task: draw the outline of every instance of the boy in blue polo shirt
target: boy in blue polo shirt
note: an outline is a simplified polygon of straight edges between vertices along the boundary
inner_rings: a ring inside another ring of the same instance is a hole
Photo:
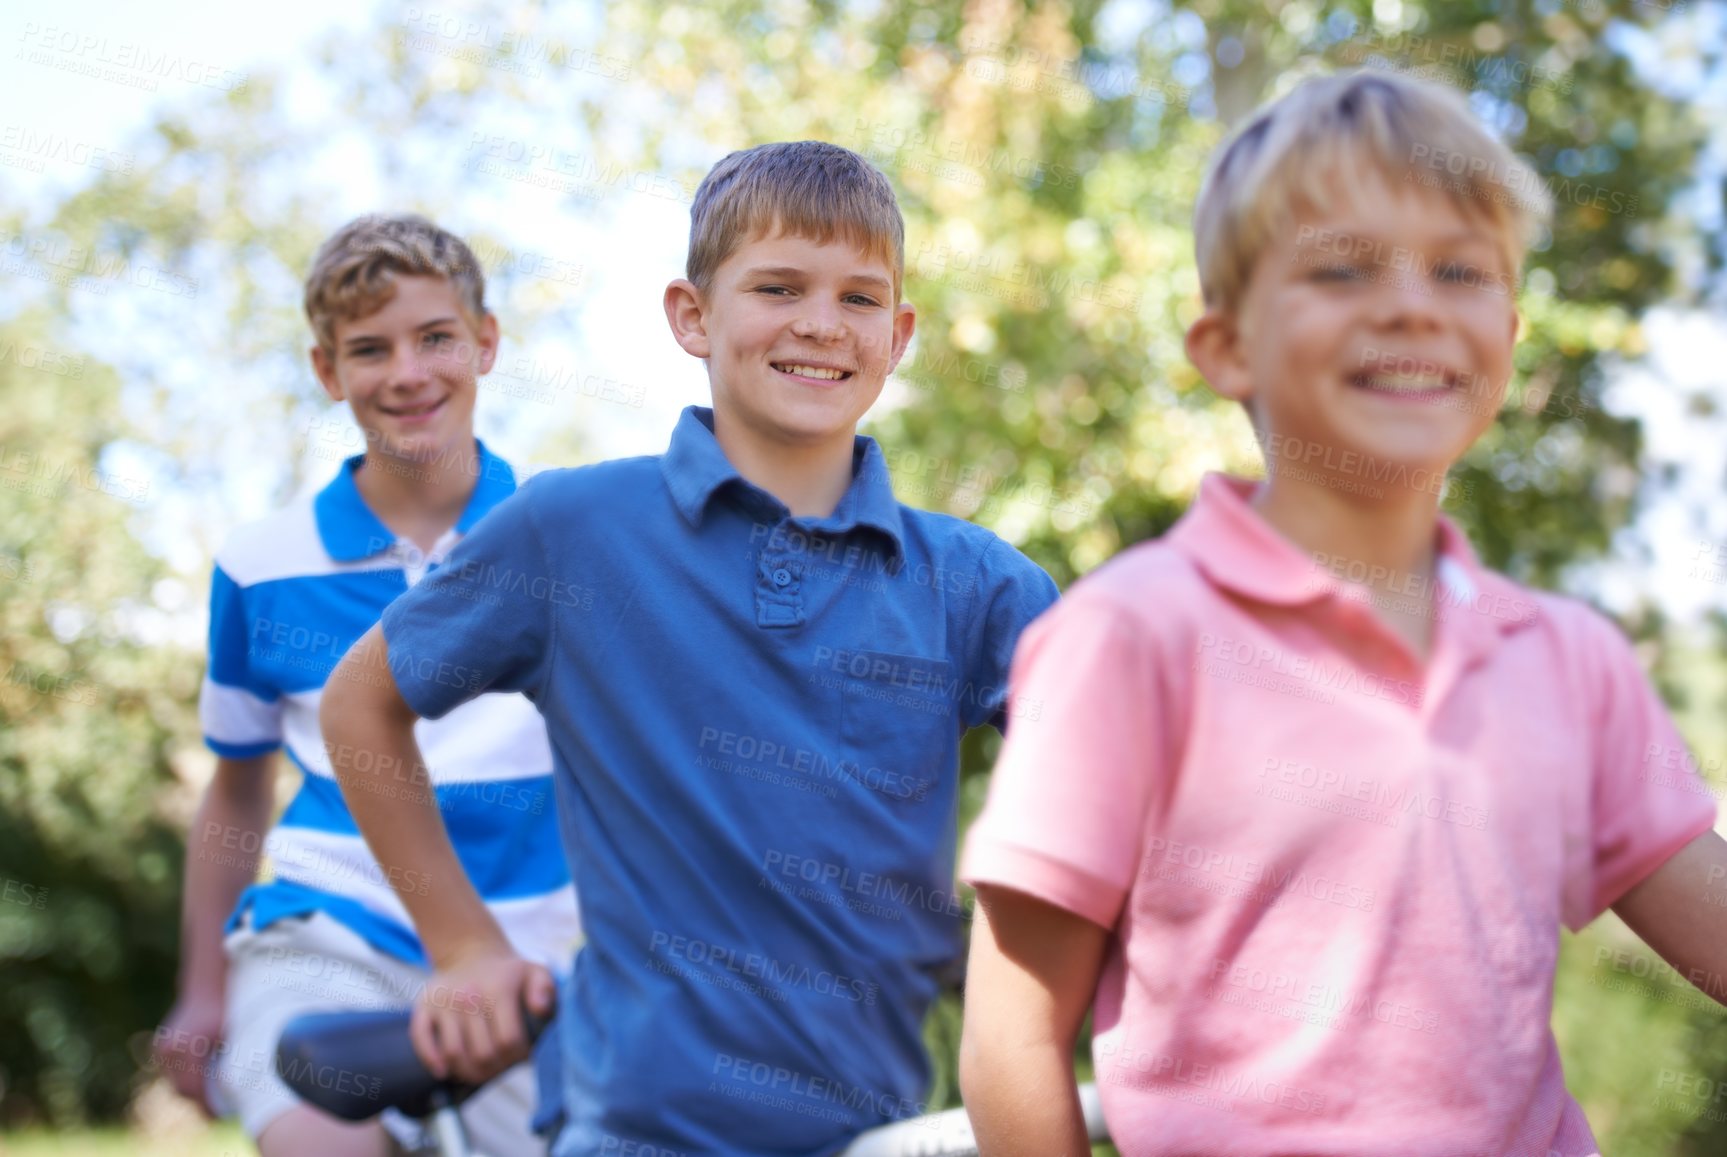
[[[665,454],[543,474],[495,511],[455,552],[449,566],[393,605],[339,668],[395,673],[324,707],[325,728],[338,747],[337,772],[369,843],[386,864],[443,877],[455,869],[431,808],[366,791],[374,777],[359,762],[414,762],[413,719],[441,716],[482,689],[523,691],[548,719],[565,844],[572,850],[587,939],[561,1007],[566,1123],[556,1154],[833,1155],[863,1129],[920,1113],[930,1074],[920,1028],[944,970],[957,959],[963,910],[953,899],[958,741],[970,726],[1031,723],[1036,704],[1010,704],[1004,687],[1014,640],[1057,595],[1048,575],[986,529],[896,502],[880,448],[854,431],[913,335],[914,308],[900,301],[904,226],[887,179],[850,150],[804,141],[735,152],[708,173],[694,200],[687,278],[669,284],[663,305],[679,346],[707,364],[714,406],[684,412]],[[481,905],[459,887],[404,897],[447,984],[496,1009],[492,1020],[416,1009],[416,1045],[432,1065],[475,1079],[521,1053],[516,996],[538,971],[515,957]],[[479,669],[478,683],[429,675],[409,659]],[[579,601],[557,587],[575,580],[585,589]]]
[[[426,956],[394,889],[428,893],[444,885],[438,874],[401,873],[374,861],[342,800],[318,726],[319,704],[380,673],[330,674],[343,654],[393,599],[439,566],[455,542],[516,488],[513,472],[473,437],[477,377],[490,369],[499,339],[496,319],[485,309],[483,273],[465,243],[421,217],[361,217],[322,246],[306,285],[306,311],[316,337],[312,363],[331,400],[348,402],[366,445],[321,493],[236,532],[219,554],[213,580],[209,666],[200,701],[204,732],[219,762],[189,839],[180,997],[156,1038],[157,1061],[177,1089],[208,1109],[234,1111],[266,1156],[383,1157],[391,1143],[379,1124],[348,1125],[299,1102],[272,1069],[276,1041],[288,1020],[306,1011],[408,1005],[426,982]],[[550,754],[542,719],[520,694],[484,694],[418,734],[431,771],[412,763],[381,775],[374,787],[427,798],[454,841],[462,864],[517,952],[548,964],[565,961],[580,939],[574,896],[554,822]],[[528,1130],[536,1083],[524,1064],[463,1107],[476,1142],[498,1157],[545,1152]],[[284,748],[304,777],[294,800],[266,837],[278,749]],[[255,884],[261,854],[270,857],[272,878]],[[413,1127],[392,1118],[392,1133],[412,1143]]]

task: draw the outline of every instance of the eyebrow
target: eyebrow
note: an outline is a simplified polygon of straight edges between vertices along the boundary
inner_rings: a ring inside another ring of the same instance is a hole
[[[1494,239],[1488,234],[1476,229],[1452,230],[1440,236],[1428,239],[1422,243],[1436,247],[1445,247],[1472,244],[1495,245]],[[1396,240],[1392,238],[1348,228],[1332,228],[1324,226],[1315,226],[1316,233],[1325,232],[1335,236],[1345,236],[1382,244],[1391,244],[1409,248],[1415,247],[1408,244],[1406,236]],[[1310,246],[1321,243],[1316,234],[1303,241],[1298,232],[1296,244],[1300,246]]]
[[[750,267],[743,275],[743,280],[752,280],[765,277],[795,279],[807,276],[807,270],[789,266]],[[874,274],[855,273],[847,276],[848,281],[879,286],[890,291],[893,285],[887,278]]]

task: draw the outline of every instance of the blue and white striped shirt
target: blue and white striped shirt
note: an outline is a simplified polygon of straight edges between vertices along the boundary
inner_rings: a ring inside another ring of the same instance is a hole
[[[353,475],[363,456],[351,458],[322,492],[235,532],[218,555],[212,583],[209,664],[199,706],[206,743],[219,755],[240,760],[283,748],[304,777],[299,791],[265,842],[274,877],[244,892],[229,927],[250,911],[254,927],[323,910],[388,955],[423,965],[425,955],[390,878],[370,853],[339,791],[317,718],[328,678],[349,647],[377,621],[386,605],[440,564],[461,537],[517,487],[511,466],[477,443],[479,476],[466,510],[428,555],[388,529],[363,501]],[[415,731],[446,826],[463,867],[516,949],[528,958],[562,969],[581,940],[574,890],[558,834],[546,728],[534,706],[521,694],[488,692],[435,721],[420,721]],[[424,780],[407,770],[375,769],[378,791],[423,792]],[[461,680],[463,672],[448,667],[427,677]],[[402,878],[395,882],[426,891],[435,882]]]

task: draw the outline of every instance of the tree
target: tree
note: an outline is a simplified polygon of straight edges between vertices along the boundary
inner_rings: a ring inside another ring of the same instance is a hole
[[[1558,205],[1553,228],[1531,257],[1521,302],[1527,323],[1501,420],[1456,472],[1445,504],[1490,564],[1536,586],[1558,587],[1574,568],[1602,555],[1635,511],[1639,441],[1636,423],[1604,412],[1600,396],[1606,364],[1642,353],[1638,315],[1656,301],[1697,299],[1705,282],[1674,283],[1675,253],[1696,249],[1666,206],[1691,177],[1706,123],[1680,100],[1650,90],[1608,43],[1609,22],[1645,27],[1661,15],[1634,5],[1258,3],[1217,0],[1159,5],[952,3],[907,7],[735,1],[714,6],[649,3],[614,13],[605,50],[636,63],[654,97],[644,119],[678,129],[642,154],[646,163],[676,163],[694,147],[705,159],[764,140],[818,137],[850,145],[876,160],[893,179],[908,221],[908,294],[922,311],[917,350],[899,375],[913,387],[912,403],[876,422],[904,498],[990,523],[1065,581],[1173,522],[1206,468],[1250,469],[1258,457],[1242,417],[1207,393],[1183,355],[1178,337],[1198,308],[1187,221],[1207,156],[1231,124],[1307,70],[1368,65],[1440,73],[1464,89],[1540,175]],[[1721,1045],[1685,1049],[1685,1025],[1718,1023],[1712,1009],[1683,1016],[1635,997],[1619,1011],[1648,1041],[1609,1070],[1579,1061],[1587,1103],[1612,1104],[1603,1139],[1614,1152],[1658,1152],[1683,1124],[1653,1110],[1654,1098],[1617,1092],[1660,1061],[1720,1075]],[[979,739],[966,750],[967,805],[978,806],[993,744]],[[1602,997],[1562,985],[1558,1024],[1567,1029]],[[956,1013],[949,1005],[930,1024],[935,1044],[951,1045]],[[1567,951],[1567,976],[1587,966],[1588,938]],[[1720,251],[1710,249],[1703,276],[1719,272]],[[954,1095],[948,1068],[936,1097]]]
[[[0,1125],[41,1117],[58,1124],[122,1112],[138,1082],[129,1036],[152,1022],[175,968],[175,891],[184,819],[173,814],[178,784],[170,756],[187,738],[187,703],[195,692],[197,673],[149,642],[179,590],[131,536],[130,522],[153,484],[149,474],[104,452],[128,430],[116,416],[118,383],[112,370],[73,350],[50,317],[34,312],[0,323],[0,480],[8,494],[0,507],[0,824],[0,950],[6,982],[0,989],[0,1090],[5,1108]]]

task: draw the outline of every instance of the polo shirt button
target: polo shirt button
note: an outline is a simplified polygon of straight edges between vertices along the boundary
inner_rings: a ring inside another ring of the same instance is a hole
[[[792,580],[792,576],[789,570],[783,567],[776,570],[773,575],[773,579],[776,585],[783,587],[788,586]]]

